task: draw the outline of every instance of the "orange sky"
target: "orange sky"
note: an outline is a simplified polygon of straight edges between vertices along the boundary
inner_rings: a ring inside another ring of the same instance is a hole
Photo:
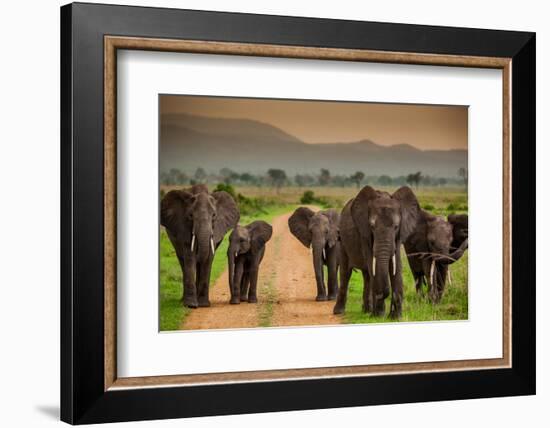
[[[351,142],[369,139],[380,145],[407,144],[423,149],[467,149],[468,131],[468,108],[463,106],[439,106],[323,101],[307,101],[243,98],[170,95],[161,95],[160,102],[161,114],[170,113],[185,113],[211,117],[252,119],[271,124],[293,135],[307,143],[320,143]]]

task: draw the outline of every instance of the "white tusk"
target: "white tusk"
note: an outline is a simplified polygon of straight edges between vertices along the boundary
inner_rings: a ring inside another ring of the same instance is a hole
[[[395,253],[392,257],[393,274],[394,277],[396,274],[396,260]]]
[[[373,277],[377,276],[376,275],[376,257],[373,257]]]
[[[235,254],[235,258],[239,257],[238,256],[238,251],[236,251]]]
[[[191,245],[191,249],[192,253],[194,251],[195,241],[195,235],[193,232],[192,237]]]
[[[430,279],[432,286],[433,284],[433,279],[435,267],[435,261],[432,261],[430,269]]]
[[[326,255],[325,250],[323,247],[322,253],[323,259],[326,260]]]
[[[452,287],[452,278],[450,269],[448,269],[447,274],[450,287],[451,285]]]
[[[213,254],[215,253],[215,249],[213,239],[211,236],[210,242],[212,251],[212,255]]]

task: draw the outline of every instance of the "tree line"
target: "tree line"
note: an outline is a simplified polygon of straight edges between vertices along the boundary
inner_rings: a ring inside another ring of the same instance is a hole
[[[359,188],[365,185],[394,186],[408,185],[412,187],[427,186],[431,187],[454,186],[467,186],[468,178],[467,168],[460,168],[455,177],[435,177],[418,171],[398,176],[380,175],[367,175],[361,171],[356,171],[348,175],[344,174],[331,174],[329,169],[323,168],[316,174],[307,173],[290,176],[282,169],[276,168],[270,168],[263,174],[239,173],[229,168],[223,168],[216,173],[207,173],[204,168],[198,167],[191,175],[174,167],[168,171],[161,172],[160,181],[162,185],[190,185],[202,183],[209,184],[224,183],[228,185],[254,186],[261,187],[269,186],[279,189],[284,186],[306,187],[323,186],[343,187],[354,186]]]

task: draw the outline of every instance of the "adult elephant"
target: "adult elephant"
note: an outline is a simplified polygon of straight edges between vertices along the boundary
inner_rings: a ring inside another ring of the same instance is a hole
[[[215,251],[228,230],[235,227],[239,219],[239,211],[233,198],[226,191],[220,191],[209,193],[205,185],[193,186],[190,191],[184,190],[172,190],[165,195],[161,202],[161,223],[166,229],[169,238],[175,249],[183,274],[183,305],[192,308],[210,306],[209,297],[209,285],[212,263]]]
[[[429,297],[433,303],[437,303],[442,299],[448,277],[450,279],[449,265],[460,259],[468,247],[467,232],[465,238],[460,228],[455,229],[452,223],[442,217],[433,215],[422,209],[417,217],[417,222],[414,232],[409,236],[404,245],[408,260],[415,282],[417,292],[421,293],[423,283],[427,283]],[[457,247],[452,247],[456,235]]]
[[[238,304],[242,301],[248,301],[248,303],[257,303],[257,283],[259,270],[259,266],[263,258],[265,251],[265,245],[270,239],[272,235],[272,226],[264,221],[255,221],[245,226],[236,225],[229,238],[229,244],[227,253],[228,259],[229,283],[231,297],[230,304]]]
[[[400,256],[400,246],[414,230],[416,219],[420,211],[417,200],[410,188],[402,187],[392,194],[377,191],[366,185],[356,196],[346,204],[341,214],[340,229],[341,248],[340,257],[340,289],[334,311],[336,315],[344,312],[347,298],[348,285],[353,268],[362,270],[364,287],[363,292],[363,312],[372,312],[375,316],[383,316],[385,312],[385,300],[391,292],[391,302],[390,317],[397,318],[401,317],[403,294],[402,267]]]
[[[313,263],[317,287],[317,292],[316,301],[335,300],[338,290],[337,275],[338,271],[340,247],[339,238],[339,229],[340,215],[336,210],[331,209],[315,212],[306,207],[300,207],[294,211],[288,221],[290,231],[302,244],[308,248],[312,248]],[[327,266],[328,276],[327,284],[328,288],[328,296],[324,282],[324,266]]]

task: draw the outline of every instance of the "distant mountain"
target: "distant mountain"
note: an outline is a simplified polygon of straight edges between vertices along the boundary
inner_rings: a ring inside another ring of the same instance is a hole
[[[350,174],[359,170],[368,175],[377,175],[386,174],[392,176],[405,175],[412,172],[421,171],[425,174],[444,177],[456,176],[458,168],[467,167],[467,150],[421,150],[407,144],[384,146],[367,139],[350,143],[308,144],[276,127],[255,120],[213,118],[183,114],[163,115],[160,133],[161,148],[160,155],[161,172],[174,168],[191,173],[200,166],[209,172],[217,172],[225,166],[238,172],[263,173],[270,168],[282,168],[290,175],[298,173],[317,173],[320,168],[328,168],[332,174]]]

